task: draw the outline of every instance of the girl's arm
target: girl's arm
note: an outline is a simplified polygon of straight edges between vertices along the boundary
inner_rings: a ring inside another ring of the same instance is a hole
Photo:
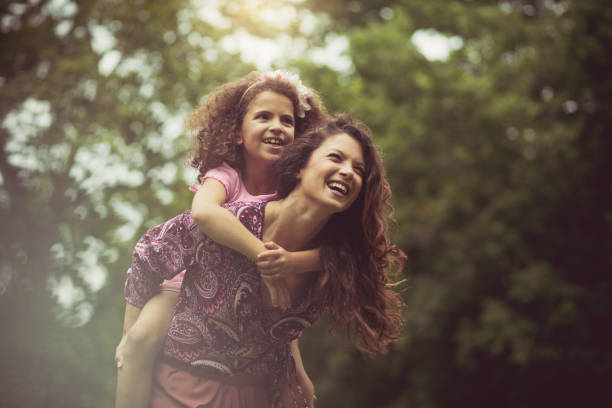
[[[258,254],[266,249],[263,243],[248,230],[232,213],[221,206],[226,200],[226,192],[225,188],[221,182],[213,178],[207,178],[196,193],[193,199],[192,206],[192,216],[199,229],[205,234],[216,242],[222,245],[233,249],[241,253],[250,259],[255,260]]]
[[[258,268],[265,279],[275,279],[284,277],[290,274],[309,272],[319,270],[321,266],[320,261],[319,248],[293,252],[287,251],[274,242],[265,242],[265,246],[267,250],[258,255],[256,261]]]
[[[192,203],[192,216],[196,224],[201,231],[216,242],[239,252],[254,262],[258,254],[266,250],[264,244],[245,227],[231,212],[221,206],[226,200],[226,191],[224,185],[219,181],[213,178],[207,178],[196,193]],[[286,310],[291,304],[289,293],[284,282],[278,281],[265,280],[264,283],[270,297],[271,304]]]

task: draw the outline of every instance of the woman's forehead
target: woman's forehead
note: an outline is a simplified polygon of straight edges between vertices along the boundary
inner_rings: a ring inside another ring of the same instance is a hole
[[[354,160],[364,162],[363,149],[360,143],[353,137],[348,134],[343,132],[327,137],[315,151],[323,151],[332,150],[343,153],[344,155],[349,156]]]

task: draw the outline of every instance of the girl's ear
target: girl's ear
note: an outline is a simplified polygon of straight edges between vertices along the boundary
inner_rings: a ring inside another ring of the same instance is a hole
[[[238,139],[237,137],[236,144],[238,146],[243,144],[243,140],[241,135]]]

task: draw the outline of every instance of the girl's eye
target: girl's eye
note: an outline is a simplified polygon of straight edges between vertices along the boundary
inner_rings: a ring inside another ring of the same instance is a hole
[[[289,126],[293,126],[294,125],[294,121],[292,117],[286,116],[288,117],[284,117],[281,119],[283,123],[284,123]]]
[[[260,112],[262,113],[258,113],[255,117],[257,119],[267,119],[269,118],[269,114],[265,112]]]

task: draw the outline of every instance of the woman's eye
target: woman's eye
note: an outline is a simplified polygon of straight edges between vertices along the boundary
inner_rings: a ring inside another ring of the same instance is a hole
[[[266,119],[270,116],[267,113],[263,112],[264,113],[260,113],[256,115],[256,119]]]
[[[365,169],[361,167],[358,167],[354,169],[357,174],[361,176],[363,176],[365,172]]]
[[[341,158],[338,154],[334,153],[331,153],[327,156],[329,157],[335,161],[340,161],[341,159]]]

